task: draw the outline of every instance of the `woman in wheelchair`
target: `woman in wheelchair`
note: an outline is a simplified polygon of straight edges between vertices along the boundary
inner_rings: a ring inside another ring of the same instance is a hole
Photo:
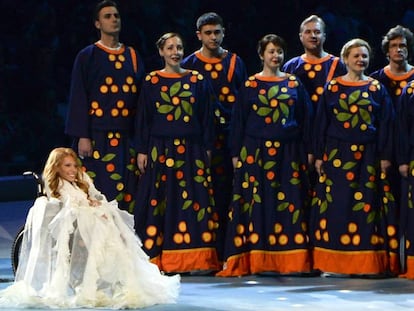
[[[115,309],[139,308],[162,303],[174,303],[178,295],[181,277],[163,275],[156,265],[152,264],[142,249],[142,245],[134,230],[134,218],[128,212],[118,209],[116,201],[108,202],[103,194],[97,190],[88,175],[82,171],[76,154],[71,148],[56,148],[49,154],[42,176],[46,195],[36,199],[27,216],[16,275],[14,283],[0,292],[0,307],[39,307],[62,308],[103,307]]]

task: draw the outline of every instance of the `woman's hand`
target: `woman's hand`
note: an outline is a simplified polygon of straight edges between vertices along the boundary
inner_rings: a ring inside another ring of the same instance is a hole
[[[91,157],[93,151],[91,139],[87,138],[80,138],[78,142],[78,154],[81,159],[84,159],[84,157]]]
[[[399,171],[401,176],[404,177],[408,177],[409,165],[407,164],[403,164],[399,166]]]
[[[391,162],[388,160],[381,160],[380,162],[381,172],[382,172],[386,173],[389,169],[391,166]]]
[[[313,154],[308,154],[308,164],[309,168],[313,169],[315,160],[315,158]]]
[[[147,154],[138,153],[137,158],[137,163],[139,171],[143,174],[145,173],[145,170],[147,166],[148,157]]]
[[[101,205],[101,202],[99,200],[95,200],[89,199],[89,205],[92,207],[97,207]]]
[[[233,167],[235,170],[237,167],[238,159],[240,159],[236,156],[237,157],[232,157],[232,161]]]
[[[323,167],[323,160],[317,159],[315,161],[315,168],[318,175],[320,176],[324,174]]]
[[[211,166],[212,152],[211,150],[207,150],[206,152],[207,154],[208,166]]]

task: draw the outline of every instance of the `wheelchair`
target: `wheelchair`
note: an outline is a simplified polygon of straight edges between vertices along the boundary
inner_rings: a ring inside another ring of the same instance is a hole
[[[13,271],[14,275],[15,274],[17,269],[19,260],[20,252],[24,235],[25,223],[23,223],[23,224],[19,229],[12,243],[11,252],[11,263]],[[27,171],[23,173],[24,178],[25,177],[29,177],[29,176],[33,178],[36,185],[36,199],[40,197],[45,195],[44,193],[44,189],[41,177],[37,174],[31,171]]]

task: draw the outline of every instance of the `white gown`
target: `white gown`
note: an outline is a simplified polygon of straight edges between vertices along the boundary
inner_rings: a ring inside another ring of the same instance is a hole
[[[156,304],[174,303],[178,296],[180,284],[180,275],[170,276],[162,275],[157,266],[151,263],[141,247],[141,242],[135,233],[133,216],[127,212],[118,209],[116,201],[107,202],[106,198],[94,186],[88,176],[84,174],[90,185],[89,192],[90,197],[101,201],[101,205],[97,207],[89,206],[87,195],[76,186],[65,180],[60,181],[61,199],[42,197],[38,198],[28,213],[15,281],[12,285],[0,292],[0,307],[12,307],[87,308],[102,307],[114,309],[133,308],[140,308]]]

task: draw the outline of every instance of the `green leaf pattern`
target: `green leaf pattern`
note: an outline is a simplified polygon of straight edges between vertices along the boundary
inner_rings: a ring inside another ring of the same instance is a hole
[[[246,171],[242,179],[241,189],[241,193],[233,192],[233,202],[239,202],[243,213],[247,212],[251,218],[252,212],[256,205],[262,203],[262,199],[258,190],[260,188],[260,184],[254,175],[251,175]],[[239,156],[239,160],[238,167],[253,165],[258,165],[264,172],[264,176],[267,176],[267,173],[274,174],[273,168],[277,165],[277,162],[272,160],[260,161],[258,159],[260,155],[260,149],[257,148],[254,155],[249,155],[246,147],[242,147]],[[278,204],[275,208],[280,212],[289,209],[289,211],[292,215],[292,224],[295,224],[298,220],[302,212],[294,206],[292,202],[287,201],[286,194],[281,191],[277,193]],[[299,177],[299,173],[300,167],[299,163],[291,161],[292,177],[290,180],[290,184],[300,187],[301,181]],[[276,189],[280,187],[279,182],[271,182],[270,184],[272,188]],[[253,158],[254,160],[247,161],[248,158]]]
[[[129,148],[128,153],[129,151],[129,158],[134,160],[126,164],[127,171],[133,172],[135,176],[139,176],[139,171],[135,161],[137,156],[136,152],[133,148]],[[110,164],[118,155],[114,153],[107,153],[94,160],[100,161],[104,163]],[[123,201],[127,193],[123,183],[119,182],[120,188],[122,190],[118,190],[117,189],[118,193],[115,198],[116,201],[119,202]],[[116,171],[108,174],[109,179],[116,181],[121,181],[123,177],[121,174]],[[128,204],[128,211],[132,214],[135,204],[135,200],[131,200]],[[92,179],[96,178],[96,171],[87,170],[86,172]],[[83,164],[81,159],[79,159],[79,165],[82,166]],[[95,142],[92,142],[93,146],[95,145]],[[115,169],[119,169],[116,166]]]
[[[157,108],[158,113],[173,117],[173,119],[167,119],[170,121],[185,120],[183,121],[188,122],[193,115],[193,107],[191,103],[193,94],[188,88],[188,83],[183,85],[182,81],[178,81],[173,84],[165,91],[160,91],[160,95],[163,101],[163,104],[158,103]]]
[[[288,87],[280,87],[280,85],[275,85],[270,87],[267,91],[263,89],[261,94],[258,95],[258,101],[255,106],[256,114],[261,117],[271,117],[272,123],[277,123],[282,116],[286,120],[289,116],[290,111],[289,106],[290,106],[289,102],[292,98],[289,92]],[[298,84],[294,84],[295,86]]]
[[[365,93],[360,90],[356,90],[349,95],[345,98],[339,98],[339,108],[334,108],[334,113],[336,118],[339,122],[343,123],[347,122],[348,126],[344,124],[344,127],[349,127],[354,128],[358,127],[362,130],[366,130],[372,124],[372,120],[370,111],[372,108],[371,101],[366,97]]]
[[[200,205],[192,199],[187,191],[186,183],[184,179],[178,180],[177,176],[177,184],[180,189],[181,187],[181,198],[183,199],[182,210],[192,210],[196,213],[198,222],[200,222],[211,212],[211,208],[215,203],[212,195],[210,196],[209,207],[205,207],[195,208]],[[157,147],[153,147],[151,154],[151,158],[153,162],[159,162],[158,165],[167,165],[166,169],[170,169],[174,171],[172,175],[176,176],[177,172],[180,171],[180,173],[185,174],[185,172],[180,169],[186,164],[184,160],[175,160],[170,168],[164,161],[160,162],[160,158],[164,159],[168,158],[169,151],[167,147],[164,151],[157,150]],[[211,176],[210,170],[201,159],[194,159],[194,165],[198,169],[193,179],[196,183],[201,184],[201,186],[207,189],[211,189],[212,187],[210,176]],[[164,215],[167,204],[163,195],[164,199],[161,201],[157,201],[157,198],[150,198],[149,201],[154,200],[155,204],[151,206],[153,215]],[[167,181],[159,172],[156,178],[155,186],[160,192],[165,190]],[[172,92],[177,92],[175,87]],[[180,142],[184,144],[185,139]],[[152,163],[153,166],[156,163]]]
[[[362,188],[359,183],[354,181],[353,179],[354,174],[353,169],[357,164],[357,160],[353,161],[342,162],[334,156],[340,151],[337,148],[330,151],[328,158],[328,162],[332,162],[333,166],[339,169],[342,169],[349,182],[349,187],[356,190],[357,195],[354,195],[354,205],[350,208],[355,212],[366,213],[366,219],[367,223],[371,223],[381,217],[389,212],[389,204],[394,203],[395,199],[390,189],[390,184],[384,173],[381,173],[382,184],[384,188],[382,192],[378,187],[379,183],[375,180],[379,175],[376,168],[370,164],[365,168],[368,174],[368,180]],[[311,201],[311,206],[314,208],[319,208],[319,213],[322,214],[326,212],[329,206],[334,206],[334,202],[335,200],[330,192],[330,187],[335,183],[325,174],[319,177],[319,183],[324,184],[325,186],[325,191],[322,191],[318,196],[314,196]],[[372,208],[365,208],[371,204],[364,201],[364,196],[362,192],[357,190],[365,187],[376,192],[383,194],[382,203],[383,209],[379,211]],[[357,95],[351,98],[355,101],[354,97],[357,97]]]

